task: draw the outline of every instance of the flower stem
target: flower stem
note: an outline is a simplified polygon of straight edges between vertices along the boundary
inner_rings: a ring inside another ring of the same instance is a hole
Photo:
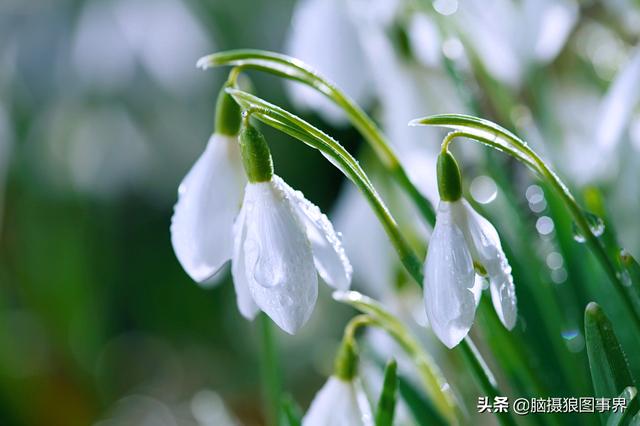
[[[358,361],[358,350],[355,335],[356,331],[361,327],[373,324],[373,320],[370,316],[362,314],[352,318],[345,328],[343,338],[337,353],[334,365],[334,375],[339,378],[346,381],[351,381],[357,375]]]
[[[485,394],[491,400],[498,396],[503,396],[500,392],[493,376],[487,366],[481,355],[468,335],[458,346],[463,357],[468,366],[473,371],[478,384]],[[499,423],[504,426],[516,426],[515,421],[510,412],[495,413]]]
[[[273,334],[273,323],[264,313],[260,313],[257,323],[259,328],[261,349],[260,352],[260,367],[263,403],[267,425],[276,426],[280,417],[280,409],[282,394],[281,375],[281,371],[275,338]]]
[[[423,215],[433,227],[435,223],[435,211],[431,204],[417,188],[410,179],[389,142],[371,118],[352,100],[334,84],[300,60],[282,54],[261,50],[234,50],[217,53],[203,57],[198,62],[198,66],[204,69],[215,66],[230,65],[235,66],[232,71],[234,75],[229,78],[234,80],[242,69],[248,68],[270,73],[291,80],[308,85],[324,95],[341,108],[347,115],[354,126],[362,135],[366,141],[372,148],[383,165],[394,179],[406,192]]]

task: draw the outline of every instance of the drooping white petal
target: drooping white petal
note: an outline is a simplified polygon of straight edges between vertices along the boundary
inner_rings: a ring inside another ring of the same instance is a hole
[[[475,284],[475,275],[471,256],[468,249],[462,232],[454,222],[452,217],[451,208],[452,203],[441,201],[438,207],[436,224],[430,240],[425,265],[424,295],[427,316],[436,335],[449,348],[456,346],[467,334],[473,322],[475,314],[478,287]]]
[[[357,383],[353,381],[344,381],[332,375],[316,395],[313,400],[310,407],[302,421],[302,426],[373,426],[373,419],[370,406],[365,396]]]
[[[496,312],[501,321],[507,329],[511,330],[515,325],[517,318],[517,301],[513,279],[511,273],[511,269],[505,257],[501,258],[503,263],[502,267],[494,271],[489,271],[490,287],[493,305]]]
[[[329,285],[338,290],[349,290],[353,269],[347,257],[341,241],[328,218],[312,203],[308,201],[300,191],[295,191],[279,177],[274,176],[273,182],[276,187],[284,192],[300,221],[305,227],[307,236],[311,244],[315,265],[322,279]]]
[[[180,184],[178,201],[175,206],[171,226],[171,239],[176,256],[187,273],[198,283],[210,282],[225,262],[231,258],[232,250],[232,229],[235,217],[238,211],[242,194],[242,187],[245,180],[241,165],[238,145],[235,137],[228,137],[214,134],[210,139],[204,152]]]
[[[493,225],[473,209],[465,199],[456,203],[454,217],[463,232],[473,259],[481,264],[486,269],[489,280],[494,308],[505,327],[512,330],[517,318],[517,311],[515,290],[510,266],[501,245],[498,233]]]
[[[249,320],[253,320],[258,312],[259,308],[254,301],[249,288],[249,281],[246,274],[244,250],[242,250],[242,244],[245,239],[246,229],[245,220],[246,216],[244,207],[242,208],[234,224],[233,229],[234,242],[232,264],[232,274],[236,295],[238,308],[242,315]]]
[[[292,335],[307,321],[313,310],[317,297],[317,275],[310,243],[306,235],[304,225],[300,223],[283,190],[271,181],[247,184],[243,206],[246,230],[242,244],[245,272],[250,291],[256,304],[281,328]]]

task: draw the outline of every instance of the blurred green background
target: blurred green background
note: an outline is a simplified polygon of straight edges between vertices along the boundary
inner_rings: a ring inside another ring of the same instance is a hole
[[[202,151],[212,129],[216,94],[227,75],[223,69],[203,72],[194,68],[198,57],[216,51],[243,47],[284,51],[295,0],[4,0],[0,5],[0,425],[223,425],[227,416],[249,425],[264,424],[260,398],[257,326],[239,316],[230,279],[211,289],[193,284],[176,260],[170,243],[169,226],[179,182]],[[398,15],[385,32],[412,75],[423,71],[431,103],[396,118],[401,127],[412,117],[438,112],[472,112],[493,119],[529,138],[581,194],[591,186],[609,202],[598,214],[612,216],[627,248],[637,256],[640,246],[638,225],[640,122],[637,105],[625,124],[612,175],[589,183],[571,161],[583,164],[568,139],[589,143],[588,110],[605,94],[638,43],[638,6],[617,0],[613,6],[590,1],[574,5],[580,13],[558,55],[542,65],[523,60],[522,83],[503,82],[486,64],[499,58],[481,58],[483,52],[463,30],[436,7],[441,37],[434,44],[451,61],[418,64],[416,46],[407,45],[409,10]],[[571,236],[571,221],[552,196],[541,207],[531,175],[500,156],[466,147],[461,154],[470,177],[485,174],[498,186],[498,199],[484,206],[504,235],[516,279],[523,319],[517,335],[530,345],[523,348],[534,368],[546,370],[540,379],[564,394],[591,389],[587,375],[568,385],[553,371],[560,364],[583,372],[586,366],[580,323],[585,303],[598,297],[616,324],[622,316],[599,268]],[[285,387],[304,408],[330,372],[334,351],[351,310],[332,302],[324,285],[310,323],[294,338],[277,331]],[[321,155],[272,130],[264,129],[272,148],[277,173],[326,212],[331,212],[344,183],[342,177]],[[293,107],[282,80],[250,72],[251,82],[260,97],[298,113],[325,130],[356,154],[361,140],[354,129],[318,114]],[[394,138],[383,112],[402,108],[403,98],[392,99],[379,89],[364,104]],[[437,148],[440,133],[423,129],[416,138]],[[544,345],[548,340],[566,359],[544,360]],[[458,70],[462,94],[450,82],[445,64]],[[556,234],[545,231],[542,216],[554,218]],[[563,317],[559,323],[544,319],[547,307]],[[511,31],[536,25],[513,18]],[[640,357],[628,338],[627,351],[633,362]],[[412,8],[433,10],[431,2],[417,1]],[[468,52],[459,62],[460,39]]]

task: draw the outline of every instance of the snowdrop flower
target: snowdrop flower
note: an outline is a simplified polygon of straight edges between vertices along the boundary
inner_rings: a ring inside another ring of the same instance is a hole
[[[313,310],[317,297],[318,273],[327,284],[337,289],[346,290],[350,285],[352,270],[339,239],[327,217],[299,192],[295,191],[273,172],[273,165],[268,146],[262,135],[245,120],[239,137],[240,151],[233,136],[213,137],[209,144],[221,144],[207,149],[183,182],[171,227],[174,249],[185,270],[198,282],[210,281],[228,259],[232,259],[232,273],[239,310],[247,319],[253,319],[261,309],[284,331],[293,334],[307,321]],[[241,205],[242,193],[237,172],[241,163],[248,179]],[[234,124],[227,130],[237,130],[240,121],[230,121]]]
[[[328,425],[337,426],[366,426],[373,425],[373,419],[369,403],[357,382],[352,380],[344,380],[335,376],[331,376],[322,388],[316,395],[309,409],[302,422],[302,426],[324,426]]]
[[[354,343],[347,337],[342,343],[336,358],[334,373],[316,395],[311,403],[310,407],[302,421],[302,426],[374,426],[372,411],[368,400],[356,376],[357,372],[358,357]]]
[[[435,228],[431,237],[425,265],[424,294],[427,317],[436,335],[449,348],[456,346],[467,334],[473,322],[481,291],[482,281],[476,274],[488,277],[493,305],[501,321],[507,329],[513,329],[517,318],[516,296],[510,267],[501,246],[498,234],[492,224],[474,210],[461,196],[461,179],[459,169],[453,156],[448,152],[442,152],[438,159],[438,184],[441,201],[438,206]]]
[[[521,2],[513,2],[509,0],[498,0],[482,1],[474,0],[459,3],[458,11],[451,16],[457,25],[461,38],[468,43],[490,74],[498,80],[515,88],[522,84],[528,67],[535,64],[545,65],[551,62],[561,51],[578,19],[579,9],[576,0],[525,0]]]

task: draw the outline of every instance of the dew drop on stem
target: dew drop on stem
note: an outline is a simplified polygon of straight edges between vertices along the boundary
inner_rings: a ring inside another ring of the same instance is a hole
[[[584,212],[584,216],[586,217],[591,232],[594,236],[599,237],[604,233],[605,227],[604,222],[601,218],[594,214],[589,212]],[[575,222],[572,222],[572,229],[574,240],[580,243],[584,243],[587,239]]]

